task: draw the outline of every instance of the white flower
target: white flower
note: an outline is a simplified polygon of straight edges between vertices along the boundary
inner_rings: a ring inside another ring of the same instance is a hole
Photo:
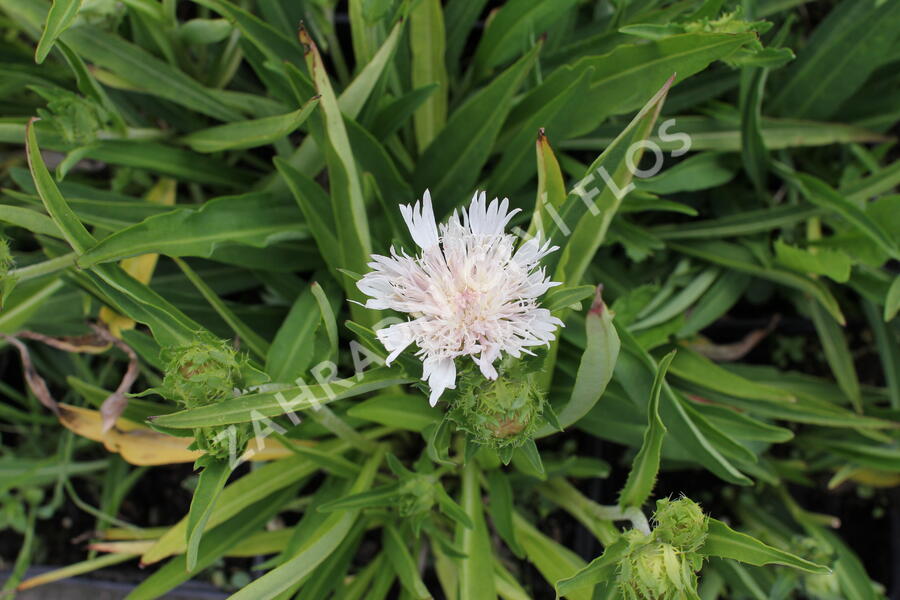
[[[413,342],[419,347],[417,355],[423,361],[423,377],[430,386],[430,402],[433,407],[445,389],[456,387],[456,357],[470,356],[487,379],[496,379],[498,374],[493,364],[504,352],[516,358],[533,346],[548,345],[561,321],[539,305],[538,298],[555,285],[538,266],[542,257],[557,249],[533,237],[515,249],[516,236],[504,232],[506,225],[518,209],[508,212],[508,200],[487,202],[484,193],[474,195],[469,209],[454,213],[446,224],[436,225],[429,192],[425,191],[422,204],[399,206],[415,243],[422,249],[421,256],[413,257],[391,248],[391,257],[372,255],[371,270],[356,285],[369,298],[364,306],[374,309],[391,309],[411,315],[412,319],[380,330],[376,334],[389,353],[388,364]]]

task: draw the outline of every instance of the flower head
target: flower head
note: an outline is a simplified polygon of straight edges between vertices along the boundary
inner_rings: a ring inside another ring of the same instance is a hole
[[[426,190],[421,203],[400,207],[402,215],[421,254],[414,257],[391,248],[391,257],[373,255],[372,270],[356,284],[370,298],[364,306],[374,309],[391,309],[409,314],[413,319],[377,331],[378,338],[389,352],[388,363],[413,342],[418,346],[417,356],[423,361],[423,377],[431,389],[430,402],[434,406],[444,390],[456,386],[456,357],[470,356],[486,379],[496,379],[498,374],[493,363],[505,353],[515,358],[532,353],[528,348],[550,344],[561,321],[539,305],[538,298],[554,285],[539,264],[542,257],[557,249],[533,237],[516,248],[516,236],[505,233],[505,226],[518,210],[508,211],[508,200],[487,202],[483,192],[474,196],[469,207],[453,214],[446,224],[436,225],[430,195]]]

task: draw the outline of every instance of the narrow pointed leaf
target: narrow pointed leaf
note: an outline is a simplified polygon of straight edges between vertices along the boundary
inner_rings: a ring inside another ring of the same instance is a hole
[[[208,460],[200,475],[192,500],[186,526],[186,558],[188,571],[193,571],[197,564],[199,548],[203,533],[217,499],[225,485],[231,471],[227,460]]]
[[[296,111],[281,115],[252,120],[239,121],[195,132],[181,138],[181,142],[197,152],[208,153],[257,147],[273,143],[288,136],[304,123],[318,103],[318,98],[314,97]]]
[[[746,534],[735,531],[719,520],[710,518],[707,539],[700,552],[706,555],[729,559],[757,566],[776,564],[792,567],[809,573],[820,574],[831,573],[828,568],[804,559],[790,553],[770,546]]]
[[[54,43],[60,34],[72,24],[82,4],[82,0],[53,0],[45,22],[43,31],[35,52],[35,60],[39,65],[43,62],[53,47]]]
[[[642,445],[634,460],[625,485],[620,495],[618,503],[622,508],[633,507],[641,507],[649,497],[655,484],[660,462],[660,457],[663,439],[666,433],[667,429],[659,415],[659,401],[666,372],[677,352],[673,351],[667,355],[659,362],[651,391],[650,399],[647,411],[648,417],[648,425],[645,431]]]

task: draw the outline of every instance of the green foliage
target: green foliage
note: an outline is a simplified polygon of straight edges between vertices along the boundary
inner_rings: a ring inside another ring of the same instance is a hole
[[[900,120],[900,2],[876,0],[738,0],[348,0],[121,0],[0,0],[0,331],[5,352],[0,390],[0,528],[14,543],[0,545],[0,561],[11,566],[5,592],[133,561],[158,566],[128,597],[158,599],[188,579],[211,580],[240,600],[315,598],[584,599],[881,598],[889,582],[864,529],[886,530],[892,489],[900,485],[900,209],[897,125]],[[460,210],[482,188],[518,209],[507,230],[557,246],[540,264],[555,283],[539,304],[564,323],[548,345],[497,358],[498,378],[488,380],[468,356],[455,357],[456,377],[436,406],[431,406],[416,343],[393,356],[378,331],[411,315],[367,308],[359,282],[377,256],[418,253],[399,209],[431,192],[438,224]],[[64,516],[95,535],[85,554],[45,526]],[[150,477],[192,494],[136,494],[133,486]],[[602,549],[587,563],[575,527],[583,527]],[[25,580],[30,564],[52,564],[62,568]],[[170,463],[194,463],[200,477],[188,477]]]

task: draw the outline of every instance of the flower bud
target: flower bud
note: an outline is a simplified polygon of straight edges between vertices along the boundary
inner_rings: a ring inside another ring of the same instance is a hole
[[[436,483],[433,477],[422,475],[417,475],[406,480],[401,487],[401,494],[399,498],[397,507],[400,516],[405,517],[426,513],[430,511],[435,501],[435,487]]]
[[[165,374],[162,387],[159,392],[189,409],[216,403],[232,396],[235,388],[241,385],[242,360],[228,342],[206,334],[198,334],[195,340],[189,344],[164,348],[160,355],[165,365]],[[252,436],[251,425],[246,423],[219,427],[195,428],[193,449],[201,450],[217,458],[233,460],[242,454]]]
[[[694,589],[696,585],[695,576],[691,565],[683,554],[670,544],[653,541],[647,536],[645,541],[634,546],[629,554],[621,563],[618,583],[625,598],[647,600],[675,600],[686,597],[684,592],[688,589]]]
[[[235,350],[226,341],[216,339],[208,335],[199,335],[196,340],[186,345],[170,347],[163,350],[161,357],[166,365],[163,389],[167,396],[188,408],[192,408],[215,403],[231,396],[240,376],[240,364]]]
[[[544,407],[544,396],[536,384],[533,374],[525,373],[520,367],[502,371],[496,380],[487,380],[474,370],[460,376],[459,394],[449,415],[459,428],[469,434],[474,442],[494,448],[515,447],[532,438],[537,427]]]
[[[198,428],[194,430],[194,442],[189,449],[201,450],[220,460],[236,460],[242,455],[253,437],[252,425],[248,423],[243,423],[224,426]]]
[[[708,518],[698,504],[686,497],[676,500],[662,499],[657,501],[657,507],[654,518],[657,524],[654,530],[657,539],[673,546],[684,552],[693,552],[699,549],[704,543],[706,539],[708,526]]]

